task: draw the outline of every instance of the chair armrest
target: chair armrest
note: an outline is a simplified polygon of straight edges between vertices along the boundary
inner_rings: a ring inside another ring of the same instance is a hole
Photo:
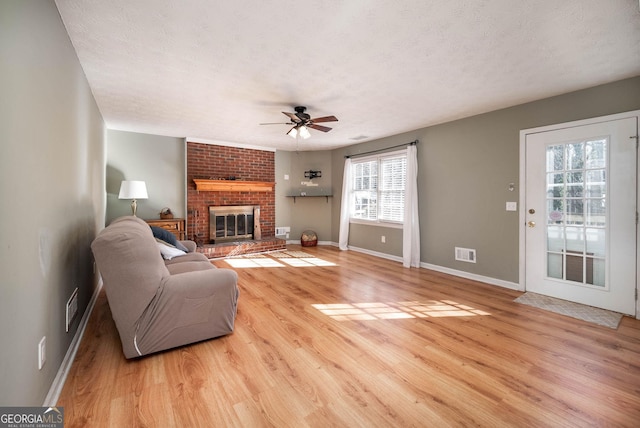
[[[211,295],[225,288],[237,288],[237,274],[234,270],[222,268],[220,269],[210,269],[178,273],[165,277],[163,290],[157,298],[162,299],[166,294],[171,294],[170,298],[178,297],[195,298]]]
[[[197,246],[196,242],[195,242],[191,240],[179,240],[180,243],[186,247],[189,253],[196,251]]]
[[[136,328],[135,345],[139,356],[231,333],[233,329],[239,293],[237,285],[237,273],[229,269],[207,269],[176,274],[165,277],[157,294],[138,321]]]

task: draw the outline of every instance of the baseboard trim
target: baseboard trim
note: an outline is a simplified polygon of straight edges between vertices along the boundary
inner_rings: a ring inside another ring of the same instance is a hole
[[[351,246],[348,246],[348,250],[352,250],[358,252],[370,255],[377,257],[394,261],[402,263],[403,262],[403,258],[401,257],[392,255],[371,250],[363,248]]]
[[[523,291],[518,283],[511,282],[458,270],[432,264],[421,262],[420,267],[455,276],[473,280],[484,283],[514,290]],[[404,258],[357,247],[349,246],[348,249],[364,253],[370,255],[402,263]],[[329,244],[338,247],[339,247],[338,243],[332,242]]]
[[[64,386],[65,382],[78,350],[80,343],[85,331],[91,314],[93,310],[99,294],[102,288],[102,279],[100,278],[95,291],[90,300],[70,345],[51,386],[42,407],[55,407]]]
[[[476,274],[431,264],[420,262],[420,267],[455,276],[473,280],[484,283],[514,290],[522,291],[518,283],[511,282]]]
[[[299,239],[297,240],[287,240],[286,243],[288,245],[301,245],[301,241]],[[319,241],[318,240],[317,245],[331,245],[334,244],[330,241]]]

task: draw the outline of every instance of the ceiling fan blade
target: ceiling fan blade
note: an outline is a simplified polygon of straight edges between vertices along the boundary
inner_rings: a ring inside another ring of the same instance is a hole
[[[293,113],[285,112],[281,112],[284,114],[289,117],[292,121],[296,123],[300,123],[301,121],[301,119]]]
[[[307,127],[310,128],[324,132],[327,132],[331,130],[332,128],[324,126],[313,124],[308,124]]]
[[[328,116],[317,118],[311,119],[311,122],[315,123],[328,122],[338,121],[338,120],[335,116],[331,115],[333,116]]]
[[[298,126],[294,126],[285,134],[294,137],[296,136],[298,132],[297,127]],[[296,133],[294,133],[292,135],[292,131]]]
[[[261,123],[258,125],[283,125],[281,124],[288,125],[294,125],[294,123],[288,122],[279,122],[277,123]]]

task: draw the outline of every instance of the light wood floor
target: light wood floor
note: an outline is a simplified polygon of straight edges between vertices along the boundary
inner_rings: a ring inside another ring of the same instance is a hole
[[[66,427],[169,427],[276,426],[280,427],[499,426],[638,426],[640,422],[640,321],[625,316],[617,331],[512,302],[522,293],[421,269],[405,269],[398,263],[350,251],[343,252],[331,247],[289,247],[292,251],[303,251],[336,266],[313,266],[296,257],[289,260],[295,267],[271,257],[239,261],[245,264],[279,264],[287,267],[237,267],[241,292],[234,334],[131,361],[125,360],[104,294],[99,299],[57,405],[64,406]],[[225,261],[215,261],[217,267],[229,267]]]

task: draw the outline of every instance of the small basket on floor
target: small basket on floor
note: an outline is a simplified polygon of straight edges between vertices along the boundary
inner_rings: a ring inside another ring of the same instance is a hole
[[[301,238],[301,245],[304,247],[309,247],[316,246],[318,241],[317,235],[314,231],[310,230],[306,230],[302,233]]]

